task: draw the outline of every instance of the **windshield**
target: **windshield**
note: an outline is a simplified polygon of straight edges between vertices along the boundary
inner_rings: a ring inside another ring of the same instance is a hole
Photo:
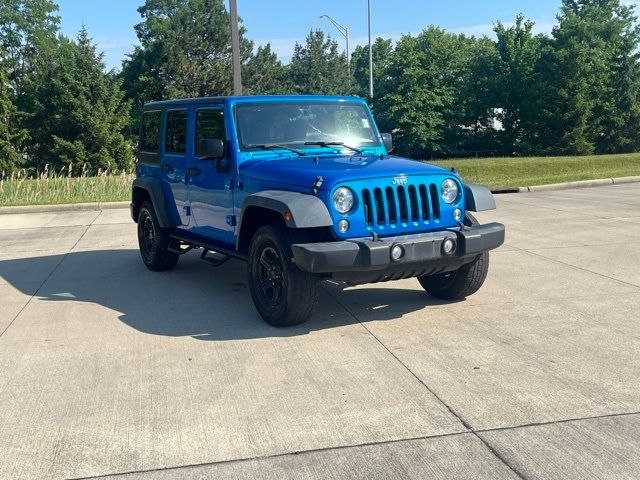
[[[267,145],[283,145],[291,147],[301,147],[311,142],[319,144],[341,142],[351,147],[368,146],[378,146],[380,142],[371,117],[367,109],[361,103],[329,102],[304,102],[296,103],[274,102],[264,103],[238,104],[236,108],[236,118],[241,148],[245,150]]]

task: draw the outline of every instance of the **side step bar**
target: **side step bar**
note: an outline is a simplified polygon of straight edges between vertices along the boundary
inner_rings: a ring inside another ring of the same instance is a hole
[[[172,247],[171,251],[179,254],[186,253],[195,248],[203,248],[204,252],[201,256],[202,259],[213,264],[218,262],[218,259],[206,258],[208,251],[218,253],[230,258],[234,258],[246,261],[249,257],[247,255],[238,252],[205,240],[197,239],[187,236],[173,233],[169,237],[180,242],[178,249],[174,250]],[[181,247],[185,244],[185,248]]]

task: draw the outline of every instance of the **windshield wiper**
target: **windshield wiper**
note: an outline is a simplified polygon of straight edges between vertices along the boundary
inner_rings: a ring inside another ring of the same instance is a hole
[[[263,150],[271,150],[282,149],[290,151],[300,156],[307,156],[306,152],[290,147],[284,145],[276,144],[261,144],[257,145],[247,145],[246,148],[255,148]]]
[[[304,145],[312,146],[316,145],[322,147],[329,147],[338,146],[346,148],[355,152],[359,154],[363,153],[361,149],[347,145],[343,142],[325,142],[320,141],[316,142],[305,142]]]

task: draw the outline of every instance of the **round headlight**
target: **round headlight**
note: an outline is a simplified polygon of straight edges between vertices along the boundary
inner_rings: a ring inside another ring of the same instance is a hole
[[[459,194],[459,188],[457,182],[451,179],[447,179],[442,183],[441,190],[441,195],[443,199],[446,203],[451,204],[455,202],[458,198]]]
[[[339,213],[344,214],[348,213],[353,207],[354,203],[354,195],[352,190],[346,187],[340,187],[334,192],[333,197],[333,206]]]

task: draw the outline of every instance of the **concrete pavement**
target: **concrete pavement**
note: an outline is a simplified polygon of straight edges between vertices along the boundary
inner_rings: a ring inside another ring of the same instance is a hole
[[[174,271],[160,274],[146,271],[136,249],[135,229],[126,210],[87,211],[1,215],[0,223],[0,478],[82,478],[100,476],[137,479],[264,478],[639,478],[640,459],[640,186],[629,184],[556,192],[538,192],[499,196],[497,211],[478,215],[483,222],[497,220],[507,224],[507,244],[491,255],[490,275],[482,291],[463,302],[447,303],[429,298],[414,280],[344,289],[327,282],[318,313],[308,324],[285,330],[266,326],[255,313],[246,287],[244,265],[234,260],[215,270],[189,253]]]

